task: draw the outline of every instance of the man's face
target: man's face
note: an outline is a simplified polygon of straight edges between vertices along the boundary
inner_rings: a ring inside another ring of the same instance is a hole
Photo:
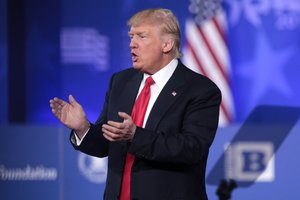
[[[146,73],[151,74],[155,73],[163,67],[163,41],[158,27],[146,24],[142,24],[137,26],[132,26],[129,32],[130,41],[130,45],[132,57],[133,67]]]

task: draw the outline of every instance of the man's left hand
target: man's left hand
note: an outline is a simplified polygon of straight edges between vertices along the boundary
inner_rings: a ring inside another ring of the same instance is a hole
[[[133,122],[131,116],[127,114],[124,112],[119,112],[118,114],[122,119],[123,117],[123,122],[108,121],[107,124],[103,124],[102,129],[103,135],[107,140],[112,141],[117,141],[132,140],[134,136],[136,130],[136,126]]]

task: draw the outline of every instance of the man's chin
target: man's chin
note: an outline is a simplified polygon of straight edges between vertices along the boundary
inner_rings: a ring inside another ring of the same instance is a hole
[[[141,70],[141,66],[137,65],[138,64],[133,63],[133,68],[139,70]]]

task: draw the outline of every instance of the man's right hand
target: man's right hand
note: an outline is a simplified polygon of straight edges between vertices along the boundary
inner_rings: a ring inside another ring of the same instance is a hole
[[[82,137],[86,132],[89,129],[90,125],[89,121],[87,120],[85,112],[80,104],[76,101],[72,95],[69,95],[69,103],[63,100],[56,97],[50,100],[50,107],[52,108],[52,112],[63,124],[69,128],[74,130],[79,138],[83,138]]]

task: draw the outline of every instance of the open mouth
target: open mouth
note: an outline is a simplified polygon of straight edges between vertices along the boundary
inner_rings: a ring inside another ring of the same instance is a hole
[[[137,62],[138,58],[137,53],[136,55],[133,51],[131,54],[132,54],[132,60],[133,62]]]

